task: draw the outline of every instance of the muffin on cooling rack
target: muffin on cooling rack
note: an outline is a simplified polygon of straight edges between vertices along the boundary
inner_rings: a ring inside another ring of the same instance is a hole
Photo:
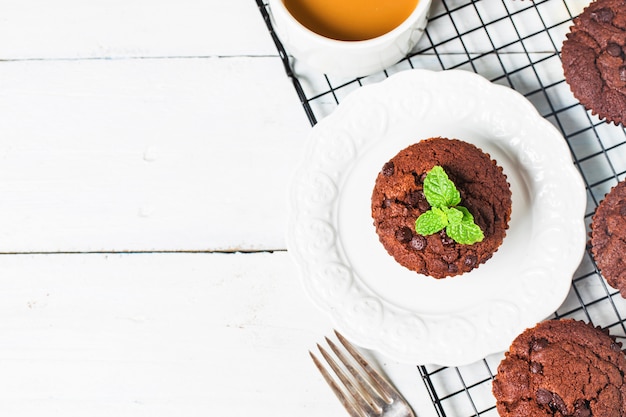
[[[582,417],[601,416],[626,416],[626,357],[621,349],[621,344],[606,332],[587,323],[570,319],[545,321],[525,331],[515,339],[500,364],[492,386],[498,412],[501,417],[515,416],[519,417],[562,416]]]
[[[622,181],[613,187],[600,203],[592,219],[591,230],[591,248],[594,259],[603,276],[612,287],[619,290],[622,296],[626,298],[626,182]]]
[[[468,272],[490,259],[502,243],[507,231],[511,212],[511,191],[503,170],[490,156],[474,145],[461,140],[437,137],[423,140],[404,149],[384,164],[376,179],[371,200],[371,210],[375,228],[380,241],[388,253],[401,265],[418,273],[438,278],[453,276]]]
[[[626,2],[622,0],[595,0],[587,6],[581,14],[576,18],[562,46],[562,62],[565,78],[575,96],[585,108],[610,122],[617,124],[626,123]]]

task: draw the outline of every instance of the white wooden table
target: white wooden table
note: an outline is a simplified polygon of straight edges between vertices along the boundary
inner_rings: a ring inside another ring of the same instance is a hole
[[[286,252],[285,235],[289,179],[311,128],[253,0],[223,2],[194,0],[58,1],[0,1],[0,416],[344,416],[343,410],[313,366],[306,352],[332,330],[332,323],[309,302],[301,288],[297,269]],[[420,417],[435,415],[415,366],[400,364],[372,355],[413,404]]]
[[[343,415],[343,410],[312,365],[307,353],[333,326],[306,298],[298,281],[297,270],[285,250],[286,198],[290,176],[310,128],[254,1],[126,1],[122,2],[62,0],[54,2],[1,0],[0,5],[0,343],[0,414],[8,416],[302,416]]]

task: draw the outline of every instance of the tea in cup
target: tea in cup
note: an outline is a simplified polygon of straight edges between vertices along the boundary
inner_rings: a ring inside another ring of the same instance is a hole
[[[415,45],[423,33],[426,26],[431,0],[268,0],[275,30],[288,51],[298,60],[315,69],[328,74],[353,77],[368,75],[382,70],[404,58]]]

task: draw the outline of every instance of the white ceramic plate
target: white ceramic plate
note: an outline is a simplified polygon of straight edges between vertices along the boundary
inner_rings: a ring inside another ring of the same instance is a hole
[[[565,140],[551,124],[540,116],[530,102],[512,89],[494,84],[473,73],[458,70],[438,72],[411,70],[399,73],[380,83],[363,87],[350,94],[331,115],[319,122],[312,131],[302,163],[296,173],[290,195],[291,212],[288,234],[288,249],[300,268],[304,287],[315,303],[332,316],[336,328],[360,346],[374,349],[398,361],[417,364],[463,365],[507,349],[516,335],[552,314],[567,296],[573,274],[583,256],[586,240],[584,213],[586,202],[585,187],[573,163]],[[370,199],[376,176],[385,162],[405,147],[422,139],[438,136],[461,139],[476,145],[492,156],[504,170],[512,189],[512,212],[507,235],[501,247],[489,261],[469,273],[440,280],[417,274],[396,263],[379,242],[370,213]]]

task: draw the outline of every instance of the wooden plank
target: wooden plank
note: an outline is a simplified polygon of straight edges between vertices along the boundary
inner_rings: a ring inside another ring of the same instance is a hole
[[[0,415],[91,416],[131,415],[135,416],[290,415],[302,416],[343,415],[341,407],[309,359],[307,351],[331,332],[331,323],[309,301],[300,285],[295,267],[285,252],[249,254],[213,254],[17,255],[0,257],[0,268],[3,272],[0,296],[0,354],[2,365],[0,376]],[[393,374],[396,383],[411,397],[417,397],[423,387],[413,366],[382,362],[378,365]]]
[[[0,267],[3,271],[0,295],[0,356],[3,362],[0,377],[0,415],[91,416],[132,415],[170,416],[247,415],[272,415],[271,410],[280,405],[291,415],[315,415],[306,408],[319,409],[318,396],[335,401],[314,378],[315,371],[306,354],[312,340],[329,329],[329,323],[304,296],[287,253],[270,254],[237,254],[29,255],[0,257]]]
[[[297,277],[297,271],[286,252],[247,254],[140,254],[22,255],[0,256],[0,268],[3,272],[0,296],[0,414],[10,416],[43,415],[48,416],[214,416],[277,415],[311,417],[325,415],[344,415],[344,411],[313,365],[307,352],[331,332],[332,324],[307,298]],[[428,401],[415,367],[374,358],[378,367],[389,374],[425,417],[434,411]]]
[[[52,2],[33,0],[20,1],[0,1],[0,59],[53,59],[202,56],[276,55],[276,51],[255,2],[251,0],[239,1],[174,0],[156,2],[148,0],[111,1],[99,0],[86,2],[75,0],[61,0]]]
[[[51,59],[204,56],[276,55],[276,51],[254,0],[242,0],[226,2],[214,0],[171,0],[155,2],[148,0],[109,1],[97,0],[86,2],[75,0],[59,0],[52,2],[37,0],[13,1],[5,0],[0,3],[0,59]],[[559,47],[570,25],[564,22],[577,15],[588,4],[588,0],[569,0],[565,2],[546,2],[534,7],[539,13],[526,13],[517,18],[519,12],[532,7],[524,3],[477,4],[461,10],[451,14],[451,19],[438,19],[428,32],[439,54],[480,53],[514,43],[513,47],[506,47],[501,53],[545,52],[553,50],[552,41]],[[437,17],[448,13],[442,2],[433,2],[430,16]],[[459,33],[464,34],[463,44],[448,41],[457,37]],[[550,38],[539,35],[550,27]],[[476,30],[485,25],[489,26],[488,31]],[[524,38],[523,44],[516,42],[520,37]]]
[[[0,194],[0,252],[198,250],[258,250],[284,248],[284,233],[287,215],[286,198],[290,176],[311,127],[277,57],[236,57],[231,58],[49,61],[13,61],[0,63]]]

